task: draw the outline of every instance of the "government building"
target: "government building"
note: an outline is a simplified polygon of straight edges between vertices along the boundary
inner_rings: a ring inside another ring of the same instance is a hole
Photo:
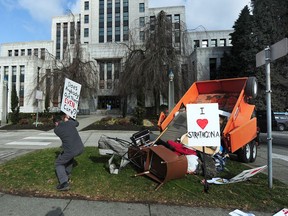
[[[153,8],[148,8],[149,0],[82,0],[80,13],[54,17],[52,21],[50,41],[41,41],[8,43],[0,44],[1,49],[0,56],[0,112],[2,121],[6,119],[7,113],[11,112],[11,91],[14,85],[18,94],[20,111],[26,113],[41,112],[45,111],[45,89],[41,91],[40,97],[36,92],[41,76],[53,70],[53,61],[62,61],[67,54],[67,50],[75,44],[80,42],[84,57],[89,61],[94,61],[99,72],[97,93],[89,102],[85,112],[105,109],[108,102],[116,110],[121,108],[121,98],[114,89],[114,82],[117,82],[121,73],[121,67],[125,62],[125,56],[128,50],[127,44],[133,43],[140,46],[145,39],[144,30],[146,23],[153,23],[159,12],[164,11],[171,20],[174,29],[173,44],[180,49],[182,41],[180,35],[184,32],[187,36],[188,51],[186,55],[188,62],[178,62],[182,70],[187,70],[191,81],[212,79],[216,76],[224,52],[229,52],[231,45],[230,33],[234,30],[204,31],[191,31],[184,29],[182,23],[187,23],[184,6]],[[50,100],[50,111],[59,110],[62,96]],[[135,99],[129,98],[128,109],[133,110],[136,104]],[[146,101],[145,107],[153,106],[153,102]],[[167,99],[163,99],[162,103],[167,103]]]

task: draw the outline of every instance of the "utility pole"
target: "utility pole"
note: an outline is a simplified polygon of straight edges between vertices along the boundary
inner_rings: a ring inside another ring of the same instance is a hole
[[[271,86],[270,63],[275,60],[279,58],[288,54],[288,39],[286,38],[285,38],[280,41],[270,46],[271,47],[268,46],[263,50],[257,53],[256,56],[256,68],[265,64],[266,82],[266,94],[267,124],[267,142],[268,174],[268,182],[269,188],[272,188],[273,184],[272,163],[272,134],[271,113],[271,92],[272,94]]]

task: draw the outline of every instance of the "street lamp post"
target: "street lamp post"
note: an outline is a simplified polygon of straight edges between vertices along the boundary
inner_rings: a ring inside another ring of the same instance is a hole
[[[171,112],[174,106],[174,75],[172,69],[170,69],[169,72],[169,88],[168,103],[168,107],[169,113]]]

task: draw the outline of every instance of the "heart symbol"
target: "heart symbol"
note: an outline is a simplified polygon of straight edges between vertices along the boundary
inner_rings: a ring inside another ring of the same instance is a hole
[[[199,126],[203,129],[207,126],[208,122],[208,120],[206,119],[199,119],[196,121]]]

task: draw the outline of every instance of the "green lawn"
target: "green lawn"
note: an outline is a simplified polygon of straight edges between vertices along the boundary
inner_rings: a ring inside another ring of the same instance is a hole
[[[200,176],[188,175],[184,178],[176,180],[172,180],[166,183],[156,191],[157,183],[144,176],[133,177],[137,173],[132,165],[128,165],[117,175],[110,174],[107,168],[107,164],[109,157],[99,155],[97,147],[86,147],[84,153],[77,158],[78,165],[73,170],[71,181],[71,190],[67,192],[59,192],[54,189],[57,183],[54,171],[54,161],[59,150],[58,148],[38,150],[7,162],[7,163],[0,165],[0,191],[7,193],[12,193],[45,197],[80,198],[80,199],[97,200],[155,203],[195,206],[230,208],[232,209],[239,208],[246,210],[254,210],[272,212],[276,212],[287,206],[288,200],[288,186],[276,180],[273,183],[273,189],[268,188],[267,176],[261,173],[254,176],[248,181],[238,183],[222,185],[210,185],[208,193],[203,192],[203,185],[200,183],[203,178]],[[226,171],[222,175],[228,178],[233,177],[248,168],[240,163],[233,161],[228,161],[227,169],[231,171]]]

